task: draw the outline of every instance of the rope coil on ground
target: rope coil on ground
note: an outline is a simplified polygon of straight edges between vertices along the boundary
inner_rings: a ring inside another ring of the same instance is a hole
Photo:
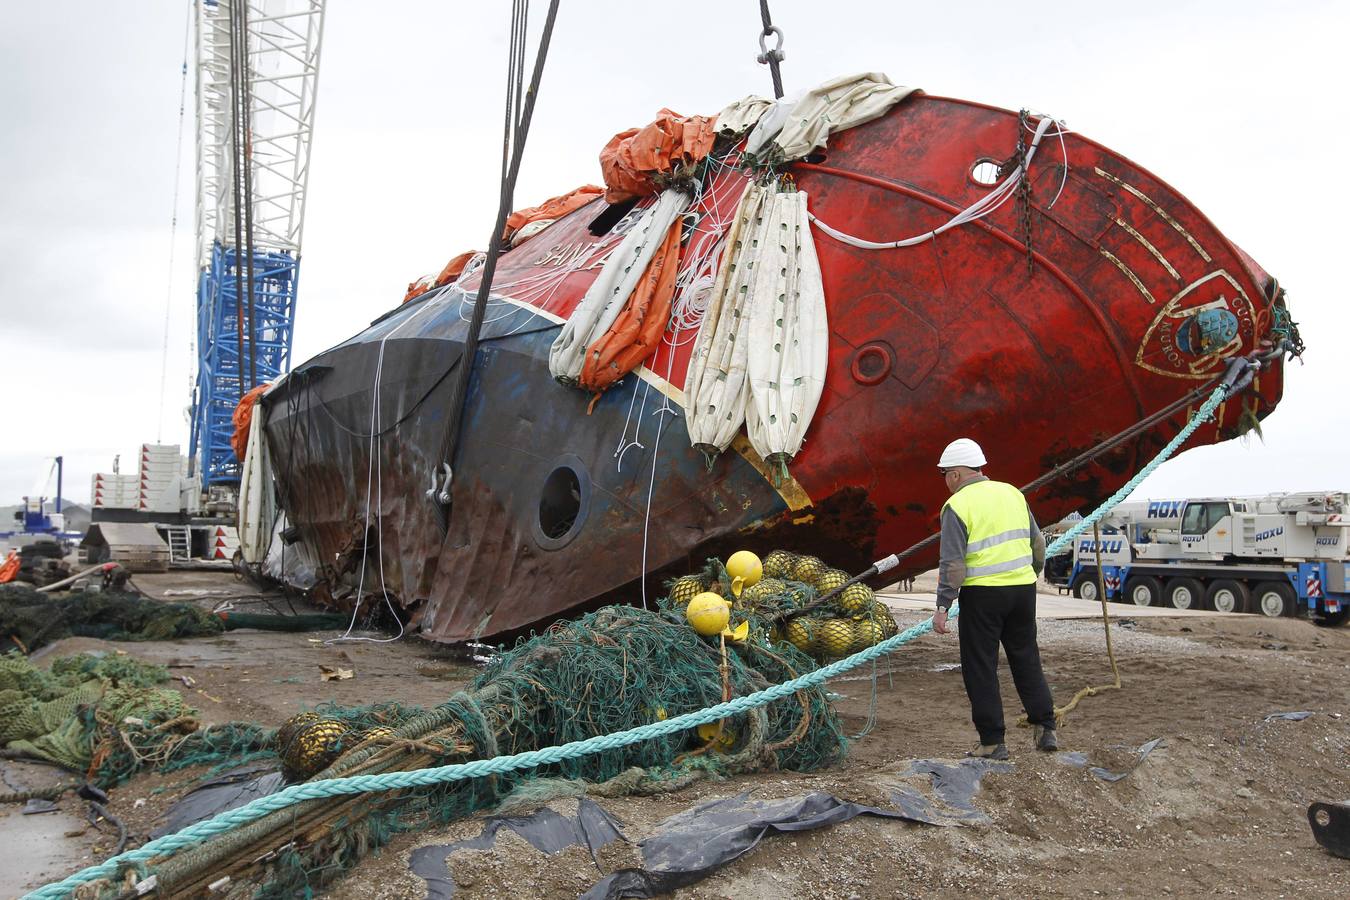
[[[1101,538],[1097,524],[1093,524],[1093,533],[1097,571],[1098,598],[1101,604],[1107,654],[1115,682],[1109,684],[1086,686],[1075,693],[1068,703],[1054,709],[1056,723],[1060,724],[1065,716],[1076,708],[1079,702],[1084,698],[1094,696],[1103,691],[1122,688],[1122,680],[1114,653],[1101,553]],[[1030,724],[1028,717],[1024,715],[1017,720],[1019,725],[1025,726]]]

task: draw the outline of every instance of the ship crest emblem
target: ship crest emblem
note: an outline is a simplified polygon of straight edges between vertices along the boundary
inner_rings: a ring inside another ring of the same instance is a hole
[[[1217,270],[1188,285],[1163,305],[1146,333],[1136,356],[1135,364],[1152,372],[1169,377],[1204,379],[1212,376],[1225,359],[1241,354],[1252,343],[1255,332],[1254,307],[1245,292],[1226,270]]]

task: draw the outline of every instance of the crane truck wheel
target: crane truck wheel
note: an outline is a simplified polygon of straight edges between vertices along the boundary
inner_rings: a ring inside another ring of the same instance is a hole
[[[1096,571],[1084,571],[1078,575],[1071,587],[1071,592],[1074,597],[1094,602],[1098,601],[1100,592]]]
[[[1205,606],[1221,613],[1245,613],[1250,611],[1251,595],[1245,584],[1239,581],[1222,579],[1211,583],[1206,594]]]
[[[1272,581],[1258,584],[1254,590],[1255,611],[1272,618],[1293,615],[1296,609],[1296,596],[1292,587],[1288,583]]]
[[[1126,599],[1138,606],[1151,606],[1158,605],[1162,597],[1162,584],[1158,578],[1151,576],[1136,576],[1129,579],[1125,584],[1124,593]]]
[[[1203,595],[1203,588],[1198,580],[1186,577],[1177,577],[1169,580],[1166,585],[1164,595],[1168,606],[1180,610],[1188,610],[1199,609]]]

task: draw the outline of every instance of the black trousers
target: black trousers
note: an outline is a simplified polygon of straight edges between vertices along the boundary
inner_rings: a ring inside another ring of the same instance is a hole
[[[999,644],[1003,646],[1018,694],[1031,723],[1054,727],[1053,699],[1043,673],[1037,642],[1036,619],[1036,584],[1008,586],[964,586],[959,593],[960,614],[957,620],[963,678],[972,709],[972,718],[983,745],[1004,743],[1005,725],[997,672]]]

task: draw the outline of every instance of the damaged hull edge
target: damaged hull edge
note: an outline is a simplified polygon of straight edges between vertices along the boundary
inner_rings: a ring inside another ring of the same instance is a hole
[[[700,454],[690,450],[681,410],[646,381],[632,377],[603,397],[588,418],[586,396],[560,387],[549,375],[546,357],[557,327],[543,319],[544,329],[500,337],[485,331],[470,389],[448,533],[443,538],[433,503],[425,494],[437,464],[451,379],[428,384],[394,360],[405,353],[398,336],[387,343],[381,385],[385,433],[377,441],[378,459],[370,458],[370,368],[347,361],[312,380],[303,368],[271,398],[267,427],[283,488],[283,505],[320,558],[334,562],[320,582],[354,581],[362,546],[368,469],[371,498],[370,546],[383,545],[383,588],[405,605],[419,603],[424,636],[450,642],[517,629],[634,582],[641,576],[644,534],[650,569],[688,558],[701,545],[789,512],[788,503],[742,454],[728,451],[709,473]],[[442,347],[462,349],[463,325],[456,314]],[[382,586],[372,550],[364,591],[378,595]],[[341,372],[361,375],[345,395],[337,383]],[[574,523],[567,528],[568,496],[577,500]],[[555,508],[540,513],[547,492]],[[325,368],[327,354],[309,364]],[[641,600],[636,587],[628,600]]]

